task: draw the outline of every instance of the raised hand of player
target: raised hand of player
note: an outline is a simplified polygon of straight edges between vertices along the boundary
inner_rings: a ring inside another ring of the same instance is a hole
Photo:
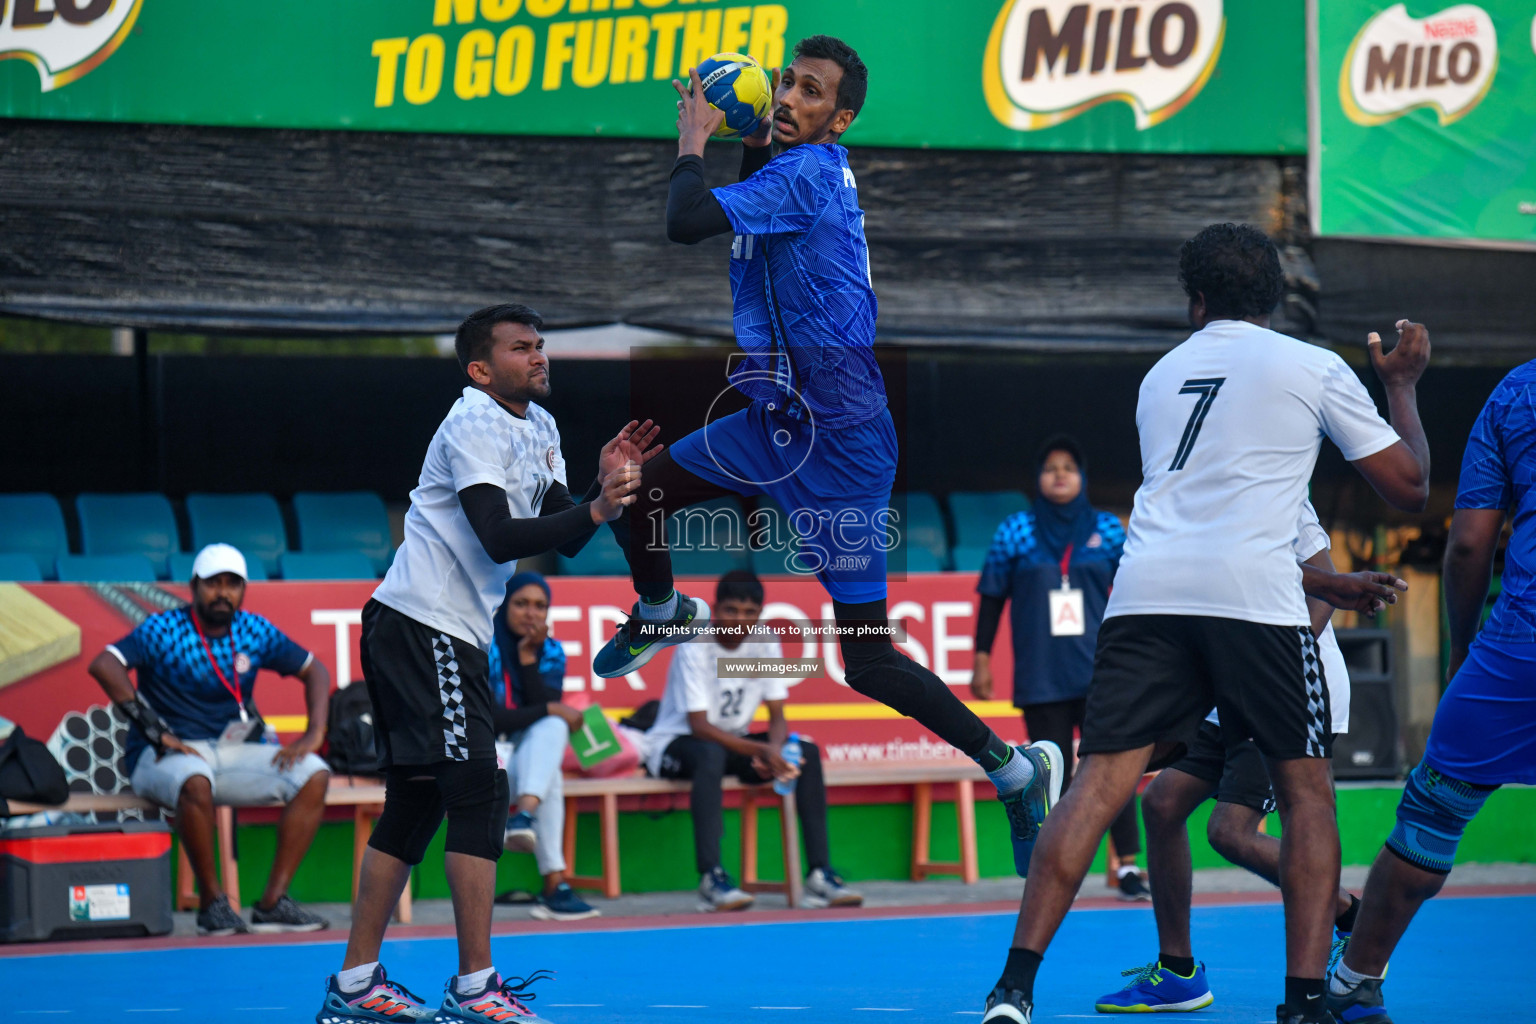
[[[610,522],[622,514],[624,507],[634,503],[641,476],[641,469],[638,463],[628,462],[603,477],[602,493],[591,503],[591,513],[595,523]]]
[[[605,476],[629,462],[643,465],[662,451],[665,446],[654,443],[661,429],[648,419],[642,423],[632,420],[611,440],[600,451],[599,476]]]
[[[1397,322],[1398,340],[1391,351],[1384,354],[1380,335],[1372,331],[1368,337],[1368,349],[1374,369],[1385,386],[1407,387],[1416,384],[1426,368],[1430,357],[1430,343],[1428,331],[1423,325],[1405,319]]]
[[[725,114],[711,105],[705,97],[702,83],[696,67],[690,70],[688,88],[675,78],[672,83],[679,95],[677,127],[679,134],[679,156],[690,155],[703,156],[705,146],[712,135],[725,122]]]
[[[781,69],[774,69],[771,73],[771,95],[773,99],[770,105],[768,114],[764,118],[757,131],[749,135],[741,137],[743,144],[750,147],[759,148],[768,146],[772,143],[773,115],[777,100],[777,94],[782,76]]]
[[[1387,605],[1396,603],[1400,593],[1408,589],[1407,582],[1388,573],[1368,571],[1349,573],[1329,573],[1325,571],[1308,571],[1308,567],[1303,567],[1303,585],[1307,594],[1340,609],[1375,615]]]

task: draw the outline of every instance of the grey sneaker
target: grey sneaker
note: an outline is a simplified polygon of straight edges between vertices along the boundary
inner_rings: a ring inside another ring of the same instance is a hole
[[[828,868],[816,868],[806,877],[803,901],[807,907],[815,908],[857,906],[862,905],[864,897],[860,893],[848,887],[835,870]]]
[[[1345,995],[1337,995],[1333,989],[1333,982],[1340,980],[1332,977],[1325,996],[1326,1007],[1335,1019],[1342,1021],[1359,1021],[1365,1024],[1392,1024],[1392,1020],[1385,1009],[1381,988],[1384,979],[1365,979],[1349,989]]]
[[[1009,1024],[1031,1024],[1033,1006],[1031,1001],[1025,997],[1022,991],[1006,989],[1000,982],[989,995],[984,1006],[983,1024],[990,1022],[1009,1022]]]
[[[285,894],[274,905],[270,910],[263,910],[258,903],[252,906],[250,930],[256,932],[310,932],[329,928],[329,921],[303,908]]]
[[[231,907],[226,896],[222,896],[198,912],[196,919],[197,930],[200,935],[217,936],[224,936],[236,934],[248,934],[250,929],[242,918]]]
[[[722,867],[717,867],[702,877],[699,889],[703,902],[701,909],[707,912],[730,911],[746,909],[755,902],[755,897],[739,888]]]

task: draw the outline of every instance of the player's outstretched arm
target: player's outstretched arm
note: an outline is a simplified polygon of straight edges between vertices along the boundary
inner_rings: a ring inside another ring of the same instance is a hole
[[[1349,573],[1336,573],[1305,562],[1301,564],[1303,576],[1303,589],[1308,597],[1323,601],[1335,608],[1373,615],[1387,605],[1396,603],[1399,593],[1406,590],[1408,585],[1405,581],[1390,574],[1368,571]]]
[[[522,519],[513,519],[504,490],[492,484],[476,484],[459,491],[458,496],[466,518],[488,555],[496,562],[503,563],[555,549],[592,531],[593,526],[617,517],[624,506],[634,501],[633,492],[640,482],[639,466],[631,464],[605,477],[601,493],[593,500],[554,514]]]
[[[1368,338],[1368,348],[1373,366],[1385,387],[1389,404],[1390,422],[1402,440],[1380,452],[1354,462],[1355,466],[1389,504],[1406,511],[1417,512],[1425,508],[1429,496],[1430,454],[1416,404],[1416,386],[1428,363],[1430,352],[1429,334],[1424,326],[1404,319],[1397,322],[1398,340],[1390,352],[1384,354],[1380,335],[1372,331]]]
[[[1493,560],[1505,515],[1502,509],[1456,509],[1453,515],[1443,567],[1443,581],[1450,636],[1450,657],[1447,680],[1455,676],[1479,627],[1483,607],[1488,591]]]

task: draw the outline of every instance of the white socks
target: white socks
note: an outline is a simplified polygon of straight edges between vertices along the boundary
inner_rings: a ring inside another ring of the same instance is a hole
[[[1139,870],[1137,866],[1128,864],[1119,867],[1117,873],[1117,877],[1122,879],[1130,875],[1135,875],[1139,874]]]
[[[638,603],[640,618],[649,621],[668,621],[676,615],[679,607],[679,596],[675,588],[663,602],[653,604],[649,603],[642,597]]]
[[[484,990],[495,971],[494,967],[489,967],[480,971],[456,977],[454,984],[455,991],[461,995],[478,994]]]
[[[337,972],[336,976],[340,989],[346,993],[354,993],[360,991],[367,986],[379,964],[375,961]]]
[[[1034,777],[1035,768],[1033,762],[1014,748],[1008,761],[996,770],[987,772],[988,777],[1000,794],[1006,794],[1020,791],[1030,784]]]
[[[1335,995],[1343,996],[1348,994],[1364,980],[1382,980],[1377,976],[1372,976],[1359,973],[1351,969],[1341,961],[1336,968],[1330,981],[1330,991]]]

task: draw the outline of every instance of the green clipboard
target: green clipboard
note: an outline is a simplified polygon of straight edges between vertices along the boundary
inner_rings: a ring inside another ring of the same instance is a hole
[[[623,751],[613,726],[599,705],[593,704],[584,709],[582,727],[571,732],[570,741],[581,768],[585,771]]]

